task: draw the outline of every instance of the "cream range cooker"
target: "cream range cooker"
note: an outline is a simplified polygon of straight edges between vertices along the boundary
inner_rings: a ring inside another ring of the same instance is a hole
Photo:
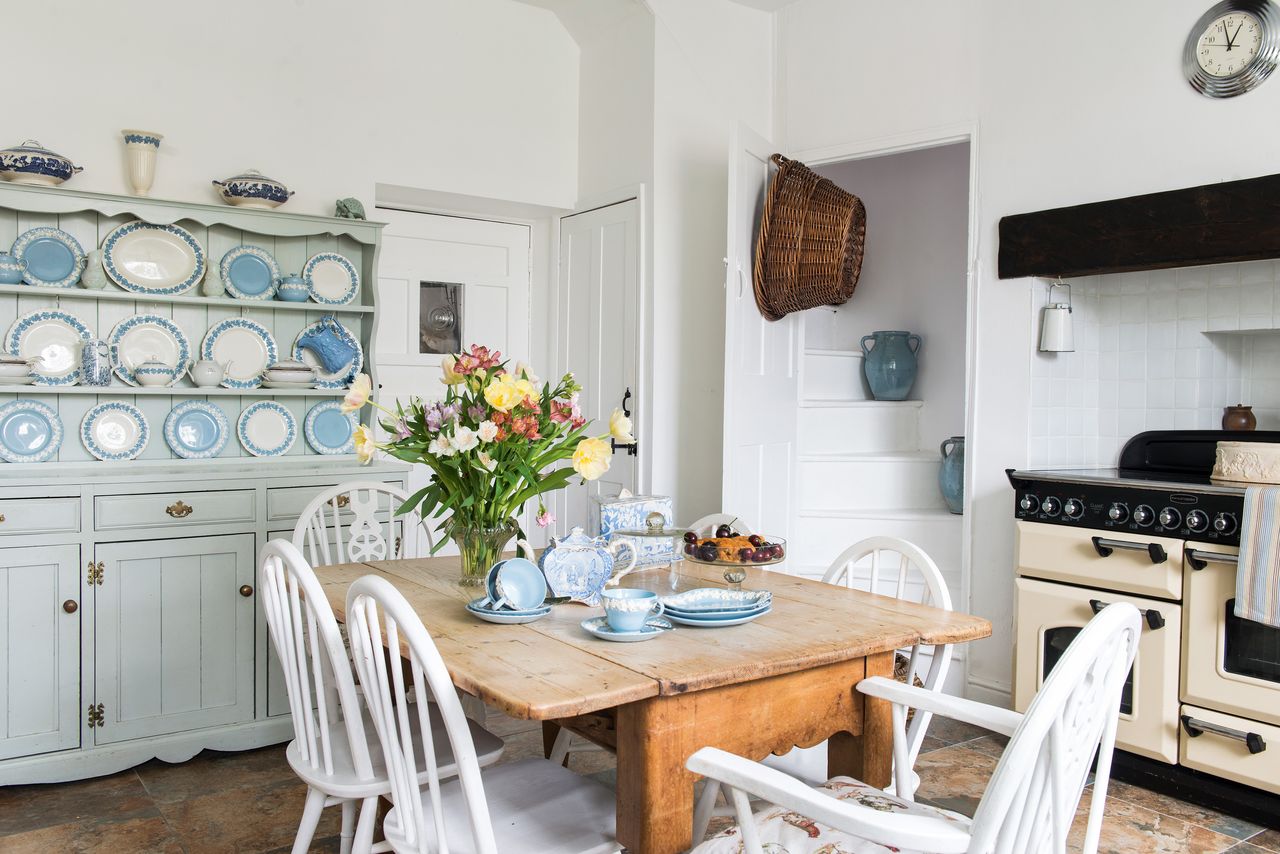
[[[1154,431],[1137,435],[1124,446],[1117,468],[1007,472],[1015,493],[1018,562],[1015,658],[1015,706],[1023,711],[1068,644],[1096,612],[1114,602],[1127,601],[1141,610],[1145,622],[1138,654],[1122,695],[1113,776],[1271,826],[1280,814],[1280,630],[1234,616],[1234,589],[1244,487],[1210,481],[1216,442],[1240,439],[1240,434],[1217,431]],[[1257,432],[1249,440],[1280,442],[1280,432]]]

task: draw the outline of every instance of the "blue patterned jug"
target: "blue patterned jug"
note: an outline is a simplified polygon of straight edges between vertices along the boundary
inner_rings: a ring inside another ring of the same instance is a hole
[[[907,399],[917,373],[917,356],[921,343],[920,336],[904,331],[877,331],[862,338],[860,344],[864,357],[864,372],[874,398],[878,400],[898,401]],[[874,342],[874,346],[868,347],[868,341]]]
[[[84,341],[82,345],[80,369],[80,380],[83,385],[92,386],[106,386],[110,384],[112,367],[109,352],[109,348],[105,341],[98,339]]]

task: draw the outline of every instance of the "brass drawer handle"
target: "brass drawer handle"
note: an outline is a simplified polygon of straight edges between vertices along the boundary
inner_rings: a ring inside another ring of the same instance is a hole
[[[247,598],[253,595],[254,589],[251,585],[245,584],[240,587],[239,590],[240,595]]]
[[[69,599],[62,604],[62,609],[68,614],[74,614],[78,609],[78,604],[75,600]]]
[[[167,507],[165,512],[173,518],[184,518],[190,515],[194,509],[192,506],[185,504],[181,499]]]
[[[335,502],[336,506],[340,509],[348,507],[350,503],[350,498],[349,494],[342,494],[336,497]]]

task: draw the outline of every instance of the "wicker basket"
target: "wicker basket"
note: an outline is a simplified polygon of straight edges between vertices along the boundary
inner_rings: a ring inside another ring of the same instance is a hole
[[[819,176],[803,164],[775,153],[771,159],[779,167],[770,185],[756,245],[753,284],[757,304],[764,317],[778,321],[786,314],[823,305],[841,305],[853,295],[863,260],[865,244],[866,211],[859,198]]]

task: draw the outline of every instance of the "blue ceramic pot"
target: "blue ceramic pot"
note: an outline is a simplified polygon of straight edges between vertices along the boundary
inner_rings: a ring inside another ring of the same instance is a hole
[[[917,354],[921,344],[920,336],[904,331],[878,331],[862,338],[860,344],[864,357],[864,372],[875,400],[906,400],[917,373]],[[868,346],[868,341],[873,342],[873,346]]]
[[[293,302],[306,302],[309,298],[309,289],[305,281],[298,275],[287,275],[280,278],[277,283],[277,288],[275,296],[277,300]]]
[[[0,284],[18,284],[22,283],[27,264],[21,259],[6,252],[0,252]]]
[[[964,456],[965,440],[963,436],[954,436],[941,443],[940,448],[942,459],[939,475],[939,486],[949,510],[952,514],[962,514],[964,498]]]

